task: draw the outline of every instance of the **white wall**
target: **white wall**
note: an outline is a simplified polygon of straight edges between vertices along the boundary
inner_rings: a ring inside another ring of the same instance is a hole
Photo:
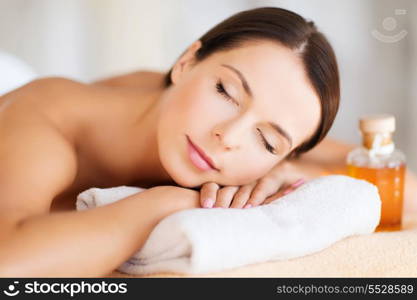
[[[140,69],[167,70],[186,47],[220,21],[238,11],[265,5],[278,6],[292,10],[313,21],[326,35],[334,47],[338,58],[342,83],[341,108],[329,136],[350,142],[358,143],[360,138],[357,126],[358,117],[362,114],[376,112],[393,113],[397,119],[397,131],[394,137],[398,147],[404,150],[413,169],[417,171],[417,142],[414,137],[417,123],[414,117],[417,112],[417,89],[415,84],[417,80],[417,1],[361,0],[284,0],[278,1],[244,0],[239,1],[169,0],[140,1],[136,0],[0,0],[0,48],[18,56],[31,65],[41,76],[52,75],[61,75],[85,81]],[[375,29],[387,35],[393,35],[407,29],[407,36],[395,43],[385,43],[375,38],[371,33]],[[394,16],[397,27],[391,31],[383,28],[383,19]],[[395,15],[395,9],[405,9],[406,15]]]
[[[409,18],[409,24],[407,27],[410,36],[409,41],[410,46],[408,50],[409,58],[407,71],[409,76],[407,81],[408,85],[407,92],[408,90],[408,98],[409,104],[403,116],[406,120],[406,127],[407,125],[405,148],[407,154],[409,165],[417,171],[417,19],[414,14],[414,18]],[[412,11],[417,12],[417,1],[412,1]]]

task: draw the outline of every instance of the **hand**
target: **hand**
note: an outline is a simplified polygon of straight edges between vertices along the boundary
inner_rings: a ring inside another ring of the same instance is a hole
[[[150,197],[152,203],[165,208],[172,212],[181,210],[186,209],[196,208],[200,208],[199,201],[199,192],[191,189],[176,186],[165,185],[161,186],[156,186],[148,189],[142,192],[147,194],[147,198]]]
[[[309,179],[313,178],[312,174],[307,172],[295,164],[285,161],[275,167],[262,178],[251,183],[241,186],[226,186],[221,188],[216,182],[208,182],[202,185],[200,192],[200,206],[208,208],[215,207],[248,208],[257,206],[261,204],[267,204],[291,192],[300,186]]]

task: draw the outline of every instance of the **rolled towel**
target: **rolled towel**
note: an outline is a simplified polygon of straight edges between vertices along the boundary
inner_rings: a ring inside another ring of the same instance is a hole
[[[119,271],[131,274],[146,274],[164,272],[199,274],[227,269],[255,263],[299,257],[319,251],[344,238],[353,235],[373,233],[379,222],[381,205],[377,187],[368,182],[341,175],[332,175],[316,178],[306,183],[294,191],[267,204],[247,209],[229,208],[198,208],[179,211],[164,218],[153,229],[143,247],[128,260],[118,267]],[[104,205],[144,190],[143,188],[122,186],[108,189],[92,188],[81,193],[77,198],[77,209],[82,210]]]

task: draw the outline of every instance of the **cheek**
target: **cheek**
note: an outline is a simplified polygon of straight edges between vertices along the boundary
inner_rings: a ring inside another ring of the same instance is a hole
[[[190,133],[202,134],[219,121],[219,104],[222,104],[216,97],[215,93],[211,91],[207,85],[197,81],[193,81],[177,90],[172,93],[170,98],[167,103],[162,115],[163,118],[169,120],[174,127],[181,127]]]
[[[248,151],[241,152],[237,155],[235,155],[228,160],[225,171],[225,176],[231,180],[228,184],[233,185],[242,185],[250,183],[259,179],[267,174],[275,164],[268,158],[260,154],[258,150],[253,150],[253,147],[249,147]]]

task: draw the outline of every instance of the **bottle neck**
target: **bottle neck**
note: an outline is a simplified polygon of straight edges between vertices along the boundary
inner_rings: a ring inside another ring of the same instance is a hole
[[[395,145],[392,138],[392,132],[362,132],[363,139],[362,142],[363,146],[369,151],[371,155],[374,154],[389,154],[393,152],[395,148]]]

